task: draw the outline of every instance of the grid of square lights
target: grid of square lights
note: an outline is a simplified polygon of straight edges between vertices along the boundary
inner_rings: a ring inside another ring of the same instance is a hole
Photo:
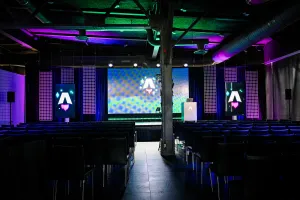
[[[83,70],[83,114],[96,114],[96,68],[94,67],[84,67]]]
[[[258,88],[258,71],[245,71],[246,89],[246,117],[249,119],[259,119],[259,107]]]
[[[39,72],[39,120],[42,121],[51,121],[53,120],[53,116],[52,95],[52,71],[48,71],[50,72]]]
[[[11,82],[13,79],[12,73],[2,70],[0,70],[1,75],[0,94],[0,111],[1,109],[0,116],[0,124],[9,124],[10,120],[10,105],[11,104],[7,103],[7,91],[15,91]]]
[[[237,82],[237,68],[235,67],[225,67],[224,70],[224,81],[227,82]]]
[[[61,83],[64,84],[73,84],[74,82],[74,68],[61,68]]]
[[[215,113],[217,112],[217,108],[216,97],[217,99],[216,92],[216,68],[215,66],[212,66],[208,67],[204,67],[204,112],[207,113]]]

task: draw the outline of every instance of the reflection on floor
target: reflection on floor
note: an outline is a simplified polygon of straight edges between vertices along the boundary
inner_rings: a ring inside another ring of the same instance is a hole
[[[135,153],[135,163],[130,173],[130,178],[122,200],[170,200],[197,199],[197,192],[191,191],[191,187],[187,187],[188,183],[184,166],[178,162],[178,159],[172,158],[169,160],[162,158],[158,149],[159,142],[138,142]]]

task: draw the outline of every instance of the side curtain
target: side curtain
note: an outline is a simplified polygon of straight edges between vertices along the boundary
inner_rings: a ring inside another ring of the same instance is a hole
[[[107,94],[108,90],[107,75],[107,69],[105,68],[97,68],[96,71],[96,121],[103,121],[107,120],[107,98],[108,98]]]
[[[296,121],[300,120],[300,108],[299,104],[300,96],[300,55],[295,56],[291,57],[284,60],[273,63],[273,103],[274,101],[273,108],[273,119],[291,119]],[[286,100],[285,95],[285,89],[292,89],[292,100]]]
[[[204,75],[203,68],[189,68],[189,94],[190,98],[193,98],[196,103],[197,101],[197,118],[198,120],[202,120],[203,119],[204,109],[204,100],[203,102],[204,96]]]

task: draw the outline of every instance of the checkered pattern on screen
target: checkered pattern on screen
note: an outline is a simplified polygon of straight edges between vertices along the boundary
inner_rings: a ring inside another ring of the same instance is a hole
[[[225,67],[224,70],[224,81],[227,82],[237,82],[237,68],[233,67]]]
[[[51,71],[49,72],[39,72],[39,120],[42,121],[51,121],[53,120],[53,116],[52,97],[52,73]]]
[[[61,68],[61,83],[64,84],[73,84],[74,82],[74,68]]]
[[[216,67],[214,66],[210,66],[212,67],[204,67],[204,112],[207,113],[215,113],[217,112],[216,93]]]
[[[246,88],[246,117],[250,119],[259,119],[259,107],[258,88],[258,71],[247,71],[245,72]]]
[[[96,68],[92,67],[84,67],[83,70],[83,114],[96,114]]]

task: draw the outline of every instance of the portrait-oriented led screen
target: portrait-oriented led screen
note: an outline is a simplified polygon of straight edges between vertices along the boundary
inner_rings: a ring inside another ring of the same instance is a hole
[[[160,92],[161,84],[159,80],[160,68],[127,68],[125,69],[108,69],[108,114],[128,114],[157,113],[157,108],[161,106],[161,99]],[[188,68],[177,68],[173,70],[173,80],[174,84],[173,91],[173,113],[181,113],[181,103],[186,101],[189,96],[189,91]]]
[[[59,118],[74,118],[75,116],[75,85],[73,84],[57,84],[55,88],[55,102],[54,100],[55,106],[55,116]]]
[[[245,114],[245,96],[246,92],[245,89],[245,85],[244,83],[240,83],[234,82],[232,83],[226,83],[225,94],[226,97],[225,108],[226,115],[229,116],[241,115]]]

